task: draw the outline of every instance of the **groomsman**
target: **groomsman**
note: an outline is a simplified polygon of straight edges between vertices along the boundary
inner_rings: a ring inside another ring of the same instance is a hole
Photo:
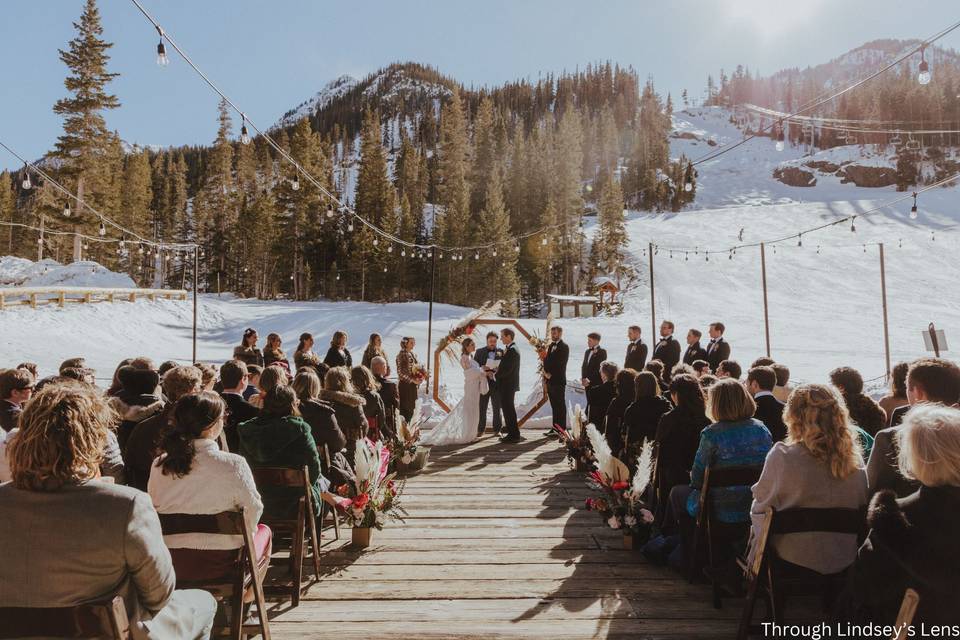
[[[679,363],[681,350],[679,342],[673,337],[675,326],[673,322],[664,320],[660,327],[660,332],[661,338],[654,348],[653,358],[661,361],[664,365],[664,371],[663,376],[664,380],[669,381],[672,376],[672,369]]]
[[[726,327],[720,322],[716,322],[709,325],[709,335],[711,339],[707,347],[707,360],[710,364],[711,369],[715,373],[721,362],[730,358],[731,350],[731,346],[722,338]]]
[[[495,381],[497,382],[503,415],[505,433],[501,434],[501,441],[505,443],[516,443],[522,440],[519,429],[517,413],[515,405],[515,393],[519,391],[520,367],[520,354],[514,342],[515,332],[509,328],[501,329],[501,339],[504,345],[503,356],[495,374]]]
[[[492,403],[493,413],[493,430],[498,435],[502,426],[502,416],[500,399],[492,366],[488,368],[489,363],[501,360],[503,356],[503,349],[498,348],[498,333],[490,331],[486,336],[486,345],[475,352],[474,357],[478,364],[485,369],[488,380],[489,393],[480,395],[480,415],[478,429],[478,435],[482,435],[486,428],[487,407]]]
[[[708,356],[707,352],[700,346],[700,340],[702,336],[702,332],[697,329],[689,329],[686,339],[688,346],[683,356],[682,363],[692,366],[695,361],[700,360],[707,360]]]
[[[562,328],[554,325],[550,331],[551,341],[548,346],[546,355],[543,361],[543,376],[545,380],[552,416],[552,424],[567,428],[567,418],[565,393],[566,385],[566,371],[569,358],[569,347],[562,339]]]
[[[585,352],[581,369],[581,382],[585,390],[592,386],[601,384],[600,365],[607,360],[607,354],[606,350],[599,346],[601,338],[600,333],[588,333],[587,340],[588,347]]]
[[[639,326],[633,325],[628,328],[628,333],[629,345],[628,343],[624,365],[624,369],[632,369],[638,372],[642,371],[646,362],[648,353],[648,347],[641,341],[641,330]]]

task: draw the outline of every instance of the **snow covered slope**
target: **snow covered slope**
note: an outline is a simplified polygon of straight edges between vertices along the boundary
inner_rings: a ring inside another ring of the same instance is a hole
[[[45,259],[39,262],[34,262],[27,259],[3,255],[0,259],[0,287],[45,286],[111,287],[118,288],[137,287],[134,282],[127,274],[115,273],[92,261],[82,261],[66,265],[62,265],[51,259]]]

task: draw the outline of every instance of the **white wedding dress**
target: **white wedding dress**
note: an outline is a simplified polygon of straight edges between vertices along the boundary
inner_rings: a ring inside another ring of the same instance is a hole
[[[480,414],[479,404],[481,395],[489,392],[488,381],[482,368],[470,354],[463,354],[459,360],[464,372],[464,396],[448,415],[435,427],[421,438],[421,444],[435,446],[470,443],[476,439],[479,426]]]

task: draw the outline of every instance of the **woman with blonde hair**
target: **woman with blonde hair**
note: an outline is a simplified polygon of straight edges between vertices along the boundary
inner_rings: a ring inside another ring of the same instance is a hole
[[[347,348],[348,335],[345,331],[334,331],[328,351],[324,359],[324,363],[329,367],[343,367],[352,368],[352,357],[350,352]]]
[[[381,431],[386,428],[386,420],[384,404],[379,394],[379,385],[369,368],[361,366],[351,368],[351,380],[357,393],[365,399],[364,414],[368,422],[367,437],[376,442],[380,439]]]
[[[760,479],[753,487],[753,503],[751,508],[752,540],[756,540],[769,511],[799,508],[835,508],[858,509],[867,504],[867,481],[859,440],[850,420],[847,408],[839,392],[835,388],[820,384],[805,384],[793,391],[784,410],[787,437],[785,441],[776,443],[768,453]],[[818,532],[772,535],[767,543],[786,567],[795,565],[824,574],[835,574],[847,568],[855,559],[858,545],[857,536],[853,534]]]
[[[267,337],[263,352],[264,367],[268,367],[276,363],[289,370],[289,362],[285,353],[282,349],[282,338],[276,333],[270,333]]]
[[[380,333],[372,333],[369,338],[369,341],[363,355],[361,364],[367,368],[372,369],[372,362],[375,357],[382,357],[385,361],[390,362],[382,346],[382,339]]]
[[[328,370],[324,379],[324,387],[320,393],[320,399],[330,404],[333,408],[336,415],[338,425],[346,438],[347,457],[352,462],[357,440],[365,437],[368,427],[367,419],[364,413],[365,398],[358,394],[352,383],[349,370],[344,367],[335,367]]]

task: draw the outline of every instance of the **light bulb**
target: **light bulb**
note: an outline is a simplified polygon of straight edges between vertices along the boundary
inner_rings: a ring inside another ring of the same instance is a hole
[[[909,215],[910,219],[917,219],[918,215],[918,209],[916,204],[914,204],[911,208],[910,214]]]
[[[29,173],[25,170],[24,177],[22,183],[22,187],[24,190],[28,190],[32,189],[32,182]]]
[[[350,232],[354,231],[354,225],[352,221],[348,224],[347,230]]]
[[[250,143],[250,139],[246,125],[243,123],[241,130],[241,137],[240,139],[242,144],[247,145]]]
[[[374,238],[373,243],[374,246],[378,246],[379,244],[379,240],[378,238]]]
[[[497,250],[494,248],[492,251],[492,254],[495,258],[497,255]]]
[[[65,217],[70,217],[71,215],[71,210],[69,202],[68,202],[64,204],[63,215]]]
[[[166,53],[165,47],[162,37],[157,46],[157,56],[156,61],[158,66],[162,67],[166,67],[169,63],[169,59]]]
[[[691,182],[686,182],[684,188],[685,192],[690,192],[693,190],[693,186]]]
[[[104,223],[101,221],[99,228],[98,233],[101,237],[106,235],[106,229]]]
[[[299,178],[295,175],[292,180],[291,185],[292,190],[294,191],[298,191],[300,187]]]
[[[401,252],[401,256],[404,257],[406,256],[406,252],[404,248]]]
[[[328,218],[332,218],[334,217],[334,213],[333,209],[332,204],[328,204],[326,214]]]
[[[546,236],[542,239],[541,244],[542,246],[546,246],[548,243],[548,239]]]
[[[388,253],[392,253],[393,251],[393,245],[389,245],[387,249]]]
[[[917,77],[918,81],[921,85],[926,85],[930,83],[932,77],[929,68],[929,63],[922,59],[919,65],[918,70],[919,72]]]
[[[851,224],[850,231],[852,232],[856,232],[855,219],[855,217],[851,219]]]
[[[775,145],[776,151],[780,152],[784,150],[785,146],[784,141],[780,140],[778,140]]]
[[[515,252],[519,253],[520,251],[520,246],[521,245],[517,244],[515,246]]]
[[[479,252],[476,252],[475,255],[475,260],[479,260],[480,259],[480,255]]]

